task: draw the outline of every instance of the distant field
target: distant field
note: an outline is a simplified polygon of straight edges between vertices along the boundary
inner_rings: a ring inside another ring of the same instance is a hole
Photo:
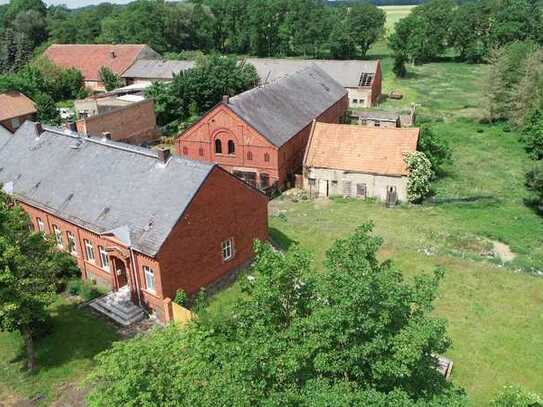
[[[410,5],[406,6],[384,6],[378,7],[385,11],[387,16],[386,21],[385,27],[388,35],[392,31],[396,22],[410,14],[411,10],[416,6]]]

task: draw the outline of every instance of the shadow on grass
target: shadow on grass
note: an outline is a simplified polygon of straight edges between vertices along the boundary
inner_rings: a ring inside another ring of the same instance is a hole
[[[298,242],[290,238],[281,231],[275,228],[271,227],[269,229],[269,235],[272,243],[280,249],[284,250],[288,250],[293,244],[297,244]]]

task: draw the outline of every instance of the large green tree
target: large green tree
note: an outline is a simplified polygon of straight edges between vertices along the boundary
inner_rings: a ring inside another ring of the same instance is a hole
[[[198,320],[182,330],[172,327],[116,345],[97,357],[98,365],[91,379],[92,389],[89,399],[90,406],[133,404],[190,406],[195,405],[272,406],[354,405],[405,406],[462,406],[467,404],[462,392],[444,380],[436,369],[436,354],[444,352],[449,345],[445,322],[432,316],[432,305],[442,273],[437,271],[432,275],[422,275],[409,282],[390,261],[380,262],[376,257],[383,240],[372,235],[372,225],[365,225],[356,229],[352,236],[337,241],[326,254],[326,271],[316,272],[313,268],[311,258],[306,252],[295,246],[284,253],[275,251],[269,244],[255,244],[256,258],[252,269],[242,282],[243,292],[231,311],[218,318],[200,312]]]
[[[359,49],[362,56],[365,56],[371,46],[384,32],[384,28],[386,17],[385,12],[374,5],[367,3],[357,3],[350,8],[349,8],[346,28],[350,30],[355,42]]]
[[[47,307],[54,301],[59,279],[65,274],[71,274],[77,269],[73,259],[67,254],[58,252],[52,239],[45,239],[41,233],[36,233],[30,230],[29,218],[21,208],[14,204],[0,191],[0,330],[10,332],[20,332],[25,342],[28,361],[27,365],[30,370],[34,369],[36,365],[34,346],[34,336],[47,319],[48,313]]]

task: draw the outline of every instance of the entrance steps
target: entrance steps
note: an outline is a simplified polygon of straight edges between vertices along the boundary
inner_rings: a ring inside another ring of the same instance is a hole
[[[121,325],[126,327],[140,321],[145,318],[145,313],[144,309],[136,305],[131,301],[129,288],[126,286],[115,292],[111,292],[90,302],[89,306],[95,310],[109,317]]]

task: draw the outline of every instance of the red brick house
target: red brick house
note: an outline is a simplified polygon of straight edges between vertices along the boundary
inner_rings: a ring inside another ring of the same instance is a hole
[[[197,162],[171,155],[166,151],[155,151],[99,138],[82,137],[75,133],[26,122],[17,132],[17,137],[0,136],[0,182],[4,191],[14,197],[30,216],[34,228],[56,237],[59,249],[68,251],[77,259],[83,278],[117,290],[127,286],[133,303],[154,311],[162,321],[171,320],[170,300],[179,288],[191,295],[196,293],[200,288],[216,284],[247,264],[251,260],[253,239],[267,240],[267,197],[214,164]]]
[[[225,99],[206,114],[190,128],[180,135],[176,142],[177,153],[190,159],[215,162],[233,174],[262,189],[275,185],[282,188],[287,181],[291,180],[294,174],[301,171],[304,153],[313,120],[333,123],[338,122],[345,116],[348,105],[347,91],[338,83],[316,65],[310,65],[296,72],[265,85],[255,88],[233,97]]]
[[[33,120],[36,118],[37,110],[32,100],[21,93],[16,91],[11,91],[0,94],[0,126],[1,126],[13,133],[27,120]]]
[[[74,68],[79,70],[82,74],[87,88],[96,91],[102,91],[105,89],[99,74],[100,69],[104,66],[110,68],[112,72],[120,76],[133,64],[138,60],[143,59],[154,59],[161,58],[159,54],[147,45],[140,44],[52,44],[43,54],[53,63],[64,68]]]

